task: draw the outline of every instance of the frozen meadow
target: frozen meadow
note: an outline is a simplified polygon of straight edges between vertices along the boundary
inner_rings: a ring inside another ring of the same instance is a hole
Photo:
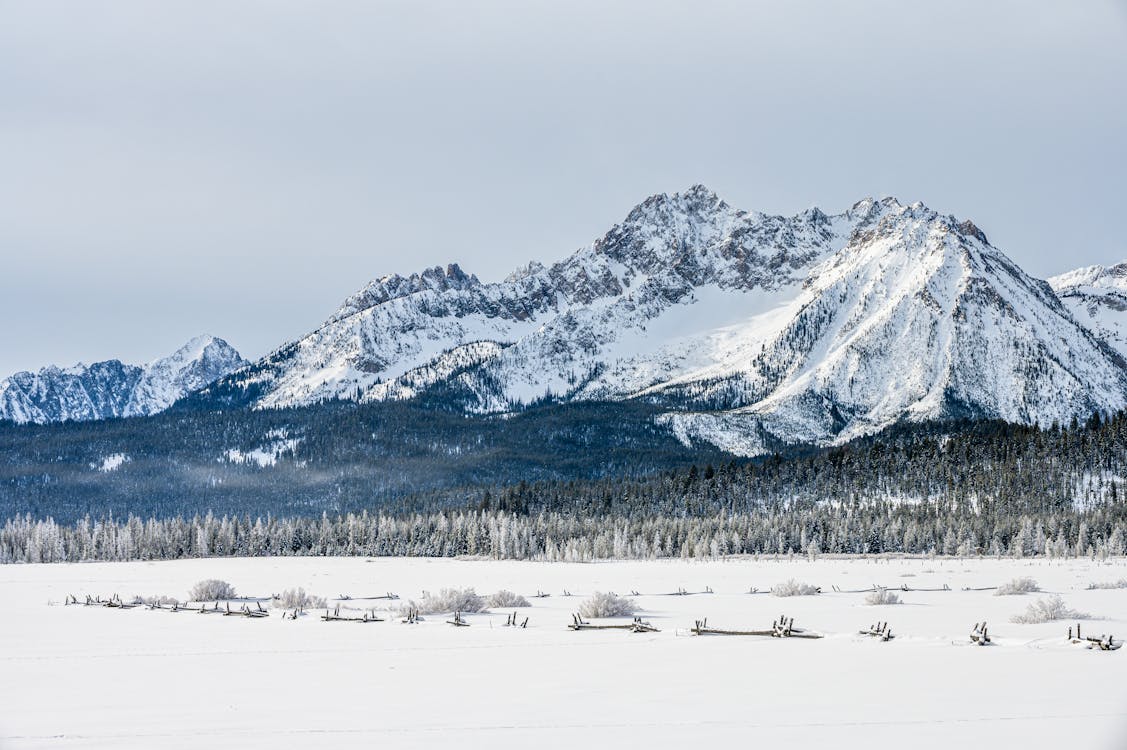
[[[1066,640],[1071,621],[1012,623],[1038,602],[1058,595],[1069,610],[1089,615],[1082,633],[1127,638],[1127,588],[1087,588],[1127,578],[1127,561],[974,559],[821,559],[550,563],[442,559],[272,558],[1,566],[0,576],[0,748],[207,748],[370,747],[656,748],[785,746],[954,748],[1075,748],[1116,750],[1127,747],[1127,650],[1101,651]],[[196,613],[63,605],[68,595],[185,597],[196,582],[212,578],[231,582],[240,596],[261,597],[300,588],[352,617],[374,608],[383,623],[322,622],[322,609],[290,621],[276,608],[265,618],[202,616]],[[427,615],[416,625],[402,624],[398,609],[430,592],[471,587],[484,598],[503,590],[527,597],[530,605],[517,609],[528,628],[504,627],[512,607],[462,615],[470,627],[450,627],[446,615]],[[633,599],[640,616],[660,632],[566,629],[588,595],[610,591]],[[783,613],[822,639],[693,636],[692,623],[707,616],[709,627],[736,630],[765,629]],[[992,587],[1032,578],[1038,591],[998,596]],[[858,634],[878,621],[887,621],[896,639],[887,642]],[[993,645],[973,646],[968,634],[985,619]],[[897,597],[848,593],[877,585]],[[359,599],[391,591],[399,601]],[[821,587],[822,594],[802,595],[804,584]]]

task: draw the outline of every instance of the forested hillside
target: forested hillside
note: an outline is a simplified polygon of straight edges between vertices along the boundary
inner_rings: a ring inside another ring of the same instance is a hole
[[[1047,429],[996,422],[955,422],[899,426],[840,447],[813,450],[798,448],[764,459],[716,464],[699,463],[646,478],[528,484],[474,491],[470,496],[482,507],[496,507],[504,510],[603,513],[629,517],[651,515],[700,516],[768,509],[784,512],[822,503],[848,508],[872,505],[920,504],[943,516],[1037,514],[1123,505],[1127,498],[1127,414],[1105,419],[1094,417],[1087,423]],[[422,505],[432,507],[457,503],[460,493],[432,493]]]
[[[655,407],[636,403],[591,403],[534,407],[514,416],[470,417],[430,401],[366,404],[335,402],[291,409],[207,411],[173,410],[152,417],[40,425],[0,424],[0,518],[26,514],[70,522],[82,517],[214,514],[295,516],[375,508],[412,508],[415,495],[440,488],[503,485],[525,481],[639,476],[697,461],[721,462],[731,457],[714,448],[688,449],[654,421]]]
[[[548,407],[519,431],[526,441],[523,452],[512,443],[496,443],[493,463],[472,462],[482,477],[491,472],[507,479],[398,494],[374,482],[365,495],[361,464],[346,452],[336,469],[331,462],[316,464],[299,446],[355,446],[356,432],[371,428],[372,413],[351,406],[337,420],[308,432],[290,456],[254,470],[270,481],[216,481],[181,504],[180,495],[161,494],[160,476],[147,473],[119,486],[155,510],[115,514],[117,521],[74,505],[58,506],[64,524],[13,517],[0,531],[0,560],[147,559],[204,555],[368,554],[451,556],[474,553],[506,558],[592,559],[605,557],[709,556],[735,553],[835,552],[834,553],[908,552],[937,554],[1123,554],[1127,531],[1127,414],[1046,430],[1002,423],[945,423],[902,427],[834,449],[790,448],[764,460],[738,461],[705,453],[675,469],[659,467],[684,455],[655,439],[643,453],[648,462],[629,464],[626,445],[646,434],[644,412],[619,412],[620,423],[597,431],[580,430],[565,415],[569,412]],[[606,477],[586,479],[518,480],[548,471],[528,457],[546,440],[565,455],[605,450]],[[98,439],[74,425],[39,429],[35,449],[49,468],[48,454],[105,451],[113,432]],[[163,450],[171,450],[178,434],[182,443],[208,454],[223,415],[165,417]],[[421,438],[428,431],[406,410],[387,424],[414,437],[420,452],[413,456],[390,455],[383,464],[417,467],[434,458],[435,445]],[[305,472],[327,478],[324,484],[287,487],[284,481]],[[470,475],[446,443],[450,461],[445,479]],[[463,439],[491,440],[485,424],[462,428]],[[226,498],[228,509],[206,512],[200,499]],[[314,489],[349,489],[336,496],[301,495]],[[277,497],[293,497],[280,511],[264,511]],[[18,496],[18,484],[8,478],[5,503]],[[50,480],[37,483],[44,501],[52,501]],[[264,412],[257,418],[271,420],[297,412]],[[369,476],[381,478],[380,463],[368,467]],[[99,476],[132,468],[133,459]],[[98,487],[89,487],[88,505],[96,503]],[[181,493],[191,470],[178,474]],[[260,426],[273,432],[284,428],[269,421]]]

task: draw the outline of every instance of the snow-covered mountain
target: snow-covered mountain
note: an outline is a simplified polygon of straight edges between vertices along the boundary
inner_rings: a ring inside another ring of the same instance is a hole
[[[1071,312],[1075,319],[1105,341],[1122,355],[1127,358],[1127,262],[1108,267],[1096,265],[1082,268],[1048,279],[1056,294]]]
[[[1076,320],[1045,282],[1030,277],[991,244],[975,224],[892,199],[864,200],[834,216],[812,209],[789,218],[735,210],[701,185],[682,193],[650,197],[600,239],[550,267],[532,263],[498,283],[484,283],[455,266],[375,280],[347,300],[319,329],[210,387],[201,395],[242,394],[257,407],[280,407],[336,398],[376,401],[439,391],[474,412],[504,412],[544,399],[648,399],[669,409],[663,421],[685,441],[704,440],[747,455],[763,451],[770,439],[829,443],[882,428],[896,421],[968,416],[1044,424],[1127,407],[1127,363]]]
[[[71,420],[85,420],[148,415],[161,411],[186,394],[197,390],[247,364],[235,349],[222,339],[210,336],[199,336],[191,340],[172,354],[144,365],[127,364],[115,359],[87,365],[80,364],[64,369],[52,365],[35,372],[19,372],[0,381],[0,418],[22,423],[44,423]]]
[[[352,296],[315,332],[278,350],[223,385],[243,387],[256,394],[258,406],[283,406],[341,397],[368,400],[408,397],[438,382],[449,382],[471,393],[479,411],[500,411],[550,395],[561,397],[591,397],[629,392],[658,382],[683,367],[676,343],[745,318],[748,304],[801,281],[806,267],[832,250],[838,237],[833,221],[815,209],[792,219],[736,211],[699,185],[683,194],[654,196],[635,208],[625,221],[590,246],[549,267],[531,263],[499,283],[483,283],[454,265],[409,276],[382,277]],[[624,371],[612,367],[625,357],[653,354],[655,373]]]
[[[937,214],[917,204],[890,211],[874,227],[853,233],[845,248],[812,270],[801,292],[790,304],[785,327],[764,342],[762,351],[739,376],[752,386],[754,403],[718,414],[673,414],[667,419],[680,433],[752,453],[759,447],[745,429],[749,420],[773,436],[816,442],[843,441],[902,420],[916,421],[954,417],[993,418],[1045,425],[1127,406],[1126,364],[1121,356],[1075,320],[1046,283],[1030,277],[993,246],[973,224]]]

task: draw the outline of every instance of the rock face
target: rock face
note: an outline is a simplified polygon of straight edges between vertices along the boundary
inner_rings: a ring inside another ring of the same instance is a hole
[[[191,340],[171,355],[144,365],[132,365],[113,360],[65,368],[50,366],[35,372],[20,372],[0,381],[0,418],[22,423],[44,423],[71,420],[92,420],[153,414],[164,409],[183,396],[199,389],[246,364],[238,352],[225,341],[211,336],[201,336]]]
[[[1121,355],[1127,358],[1127,262],[1108,267],[1098,265],[1081,268],[1049,279],[1049,283],[1076,320],[1088,328]]]
[[[375,280],[350,298],[315,331],[205,389],[197,397],[264,408],[308,404],[334,398],[375,401],[430,394],[473,413],[509,412],[539,401],[648,399],[668,409],[662,421],[685,441],[705,440],[742,455],[761,452],[769,440],[832,443],[906,420],[968,416],[1044,424],[1127,407],[1127,364],[1104,340],[1107,332],[1077,324],[1075,304],[1016,267],[974,223],[889,199],[867,199],[834,216],[812,209],[790,218],[736,210],[701,185],[682,193],[649,197],[600,239],[550,267],[532,263],[498,283],[483,283],[455,265]]]

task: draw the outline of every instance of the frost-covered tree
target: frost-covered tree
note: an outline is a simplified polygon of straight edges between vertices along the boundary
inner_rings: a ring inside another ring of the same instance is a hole
[[[410,601],[407,609],[412,609],[421,614],[442,614],[456,612],[474,613],[482,611],[486,606],[485,600],[471,588],[460,589],[456,588],[443,588],[438,593],[424,592],[420,599]]]
[[[511,608],[526,607],[530,606],[529,602],[526,597],[507,590],[501,590],[491,595],[487,598],[487,606],[491,608]]]
[[[637,605],[633,599],[620,596],[612,592],[596,592],[582,603],[579,608],[579,614],[584,617],[591,618],[604,618],[630,616],[637,612]]]
[[[1069,608],[1058,594],[1049,597],[1040,599],[1029,605],[1025,613],[1017,615],[1011,618],[1012,622],[1022,624],[1036,624],[1065,619],[1072,620],[1089,619],[1090,615]]]
[[[272,599],[272,606],[284,609],[299,609],[322,608],[326,606],[326,600],[322,597],[310,595],[301,587],[284,590],[280,595]]]
[[[995,595],[999,596],[1012,595],[1021,595],[1040,591],[1039,585],[1032,577],[1019,577],[1002,584],[995,591]]]
[[[806,583],[800,582],[794,579],[777,584],[771,588],[772,595],[779,597],[807,596],[820,594],[820,589],[813,585]]]
[[[234,587],[228,582],[217,579],[206,579],[198,582],[191,588],[188,597],[189,601],[215,601],[233,599],[237,597]]]
[[[865,595],[865,604],[874,606],[883,605],[901,604],[899,595],[885,588],[879,588]]]

